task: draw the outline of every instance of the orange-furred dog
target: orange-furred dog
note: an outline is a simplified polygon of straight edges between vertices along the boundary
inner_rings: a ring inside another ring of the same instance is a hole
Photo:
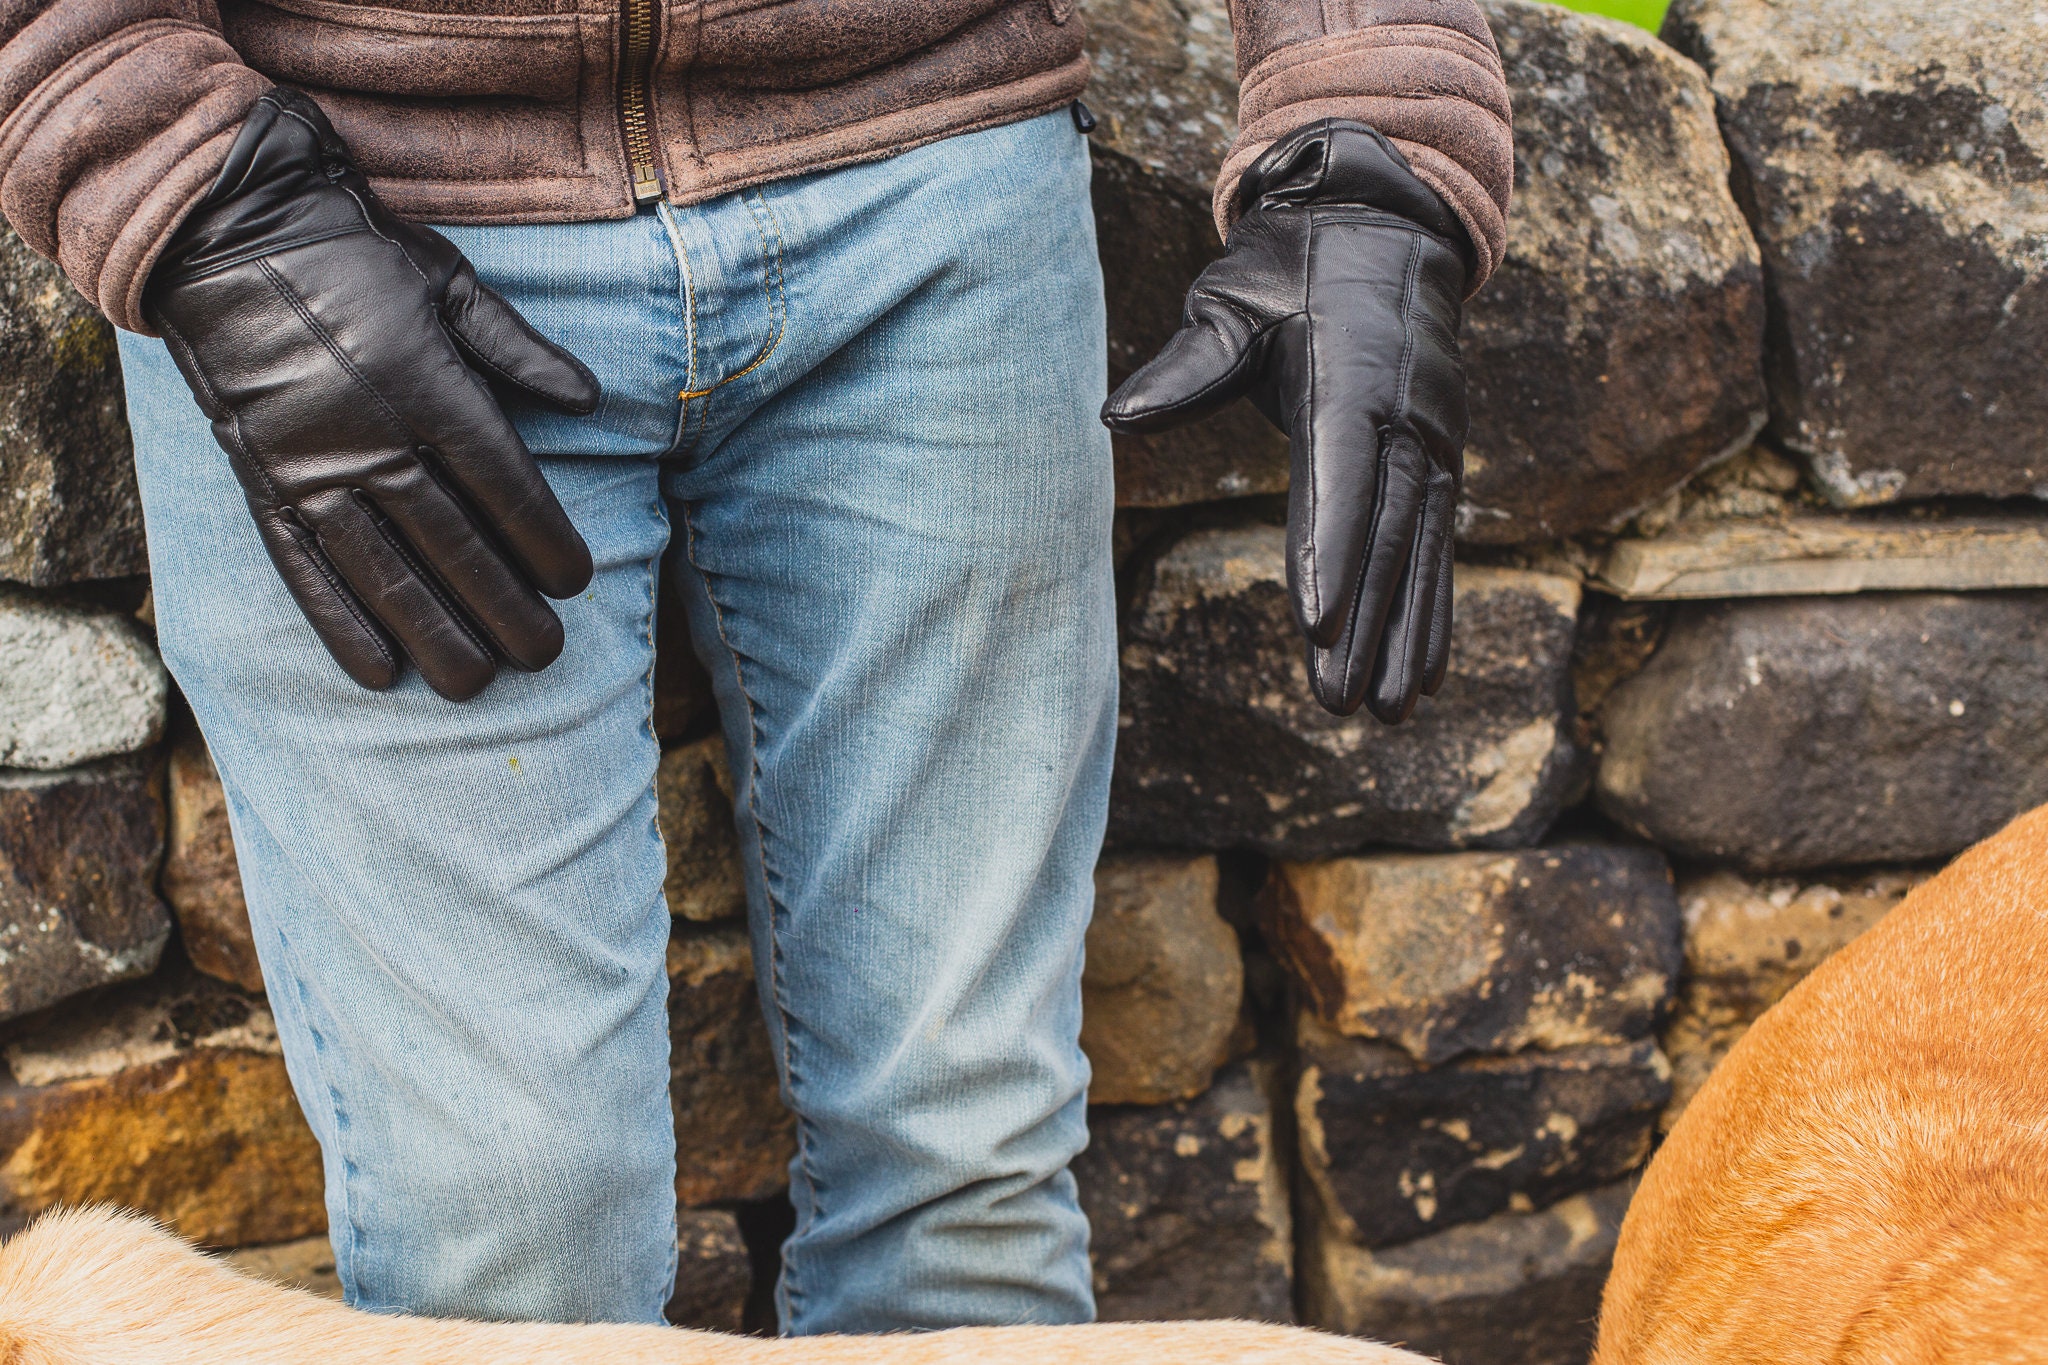
[[[1223,1365],[1427,1365],[1411,1353],[1295,1328],[1238,1322],[982,1328],[912,1335],[765,1340],[654,1326],[483,1324],[367,1314],[315,1296],[246,1278],[139,1218],[92,1209],[49,1214],[0,1249],[0,1365],[550,1365]]]
[[[1888,1365],[2048,1362],[2048,806],[1968,852],[1827,962],[1759,1020],[1710,1077],[1652,1163],[1626,1218],[1604,1303],[1595,1365],[1666,1365],[1673,1362]]]

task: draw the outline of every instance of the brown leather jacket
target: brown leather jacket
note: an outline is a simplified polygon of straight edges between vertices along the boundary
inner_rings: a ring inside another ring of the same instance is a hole
[[[142,332],[141,287],[166,239],[209,185],[251,103],[273,83],[299,87],[318,99],[395,212],[436,223],[504,223],[622,218],[653,196],[683,205],[778,177],[892,154],[927,141],[1052,110],[1080,95],[1089,74],[1073,0],[295,0],[0,0],[0,213],[119,325]],[[1500,258],[1512,167],[1507,98],[1497,53],[1475,0],[1232,0],[1243,89],[1242,133],[1217,185],[1221,224],[1240,171],[1276,137],[1317,117],[1355,117],[1382,128],[1456,209],[1478,245],[1483,277]]]

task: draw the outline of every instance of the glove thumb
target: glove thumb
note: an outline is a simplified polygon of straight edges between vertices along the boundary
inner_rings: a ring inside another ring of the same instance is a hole
[[[1132,375],[1112,394],[1102,409],[1101,420],[1114,432],[1133,434],[1160,431],[1189,422],[1219,409],[1245,392],[1257,372],[1253,329],[1229,313],[1194,313],[1153,359]]]
[[[601,395],[598,381],[581,361],[540,334],[505,299],[479,281],[467,260],[458,263],[443,296],[440,310],[445,327],[470,360],[489,378],[508,384],[545,403],[577,416],[594,412]]]

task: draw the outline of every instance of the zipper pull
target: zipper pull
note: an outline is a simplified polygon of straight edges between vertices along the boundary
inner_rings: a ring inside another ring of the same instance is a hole
[[[1098,125],[1096,116],[1083,101],[1077,98],[1070,105],[1070,114],[1077,131],[1084,136],[1091,134]]]

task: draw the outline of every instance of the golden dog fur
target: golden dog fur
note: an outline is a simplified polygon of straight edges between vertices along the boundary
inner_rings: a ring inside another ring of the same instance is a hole
[[[2048,806],[1969,851],[1818,969],[1747,1032],[1695,1098],[1652,1163],[1627,1216],[1604,1301],[1596,1365],[1769,1362],[1773,1365],[1979,1365],[2048,1362]]]
[[[0,1365],[590,1365],[1079,1365],[1424,1365],[1421,1356],[1297,1328],[1238,1322],[979,1328],[922,1334],[765,1340],[654,1326],[489,1324],[367,1314],[305,1293],[258,1282],[198,1253],[144,1219],[98,1209],[50,1214],[0,1248]]]

